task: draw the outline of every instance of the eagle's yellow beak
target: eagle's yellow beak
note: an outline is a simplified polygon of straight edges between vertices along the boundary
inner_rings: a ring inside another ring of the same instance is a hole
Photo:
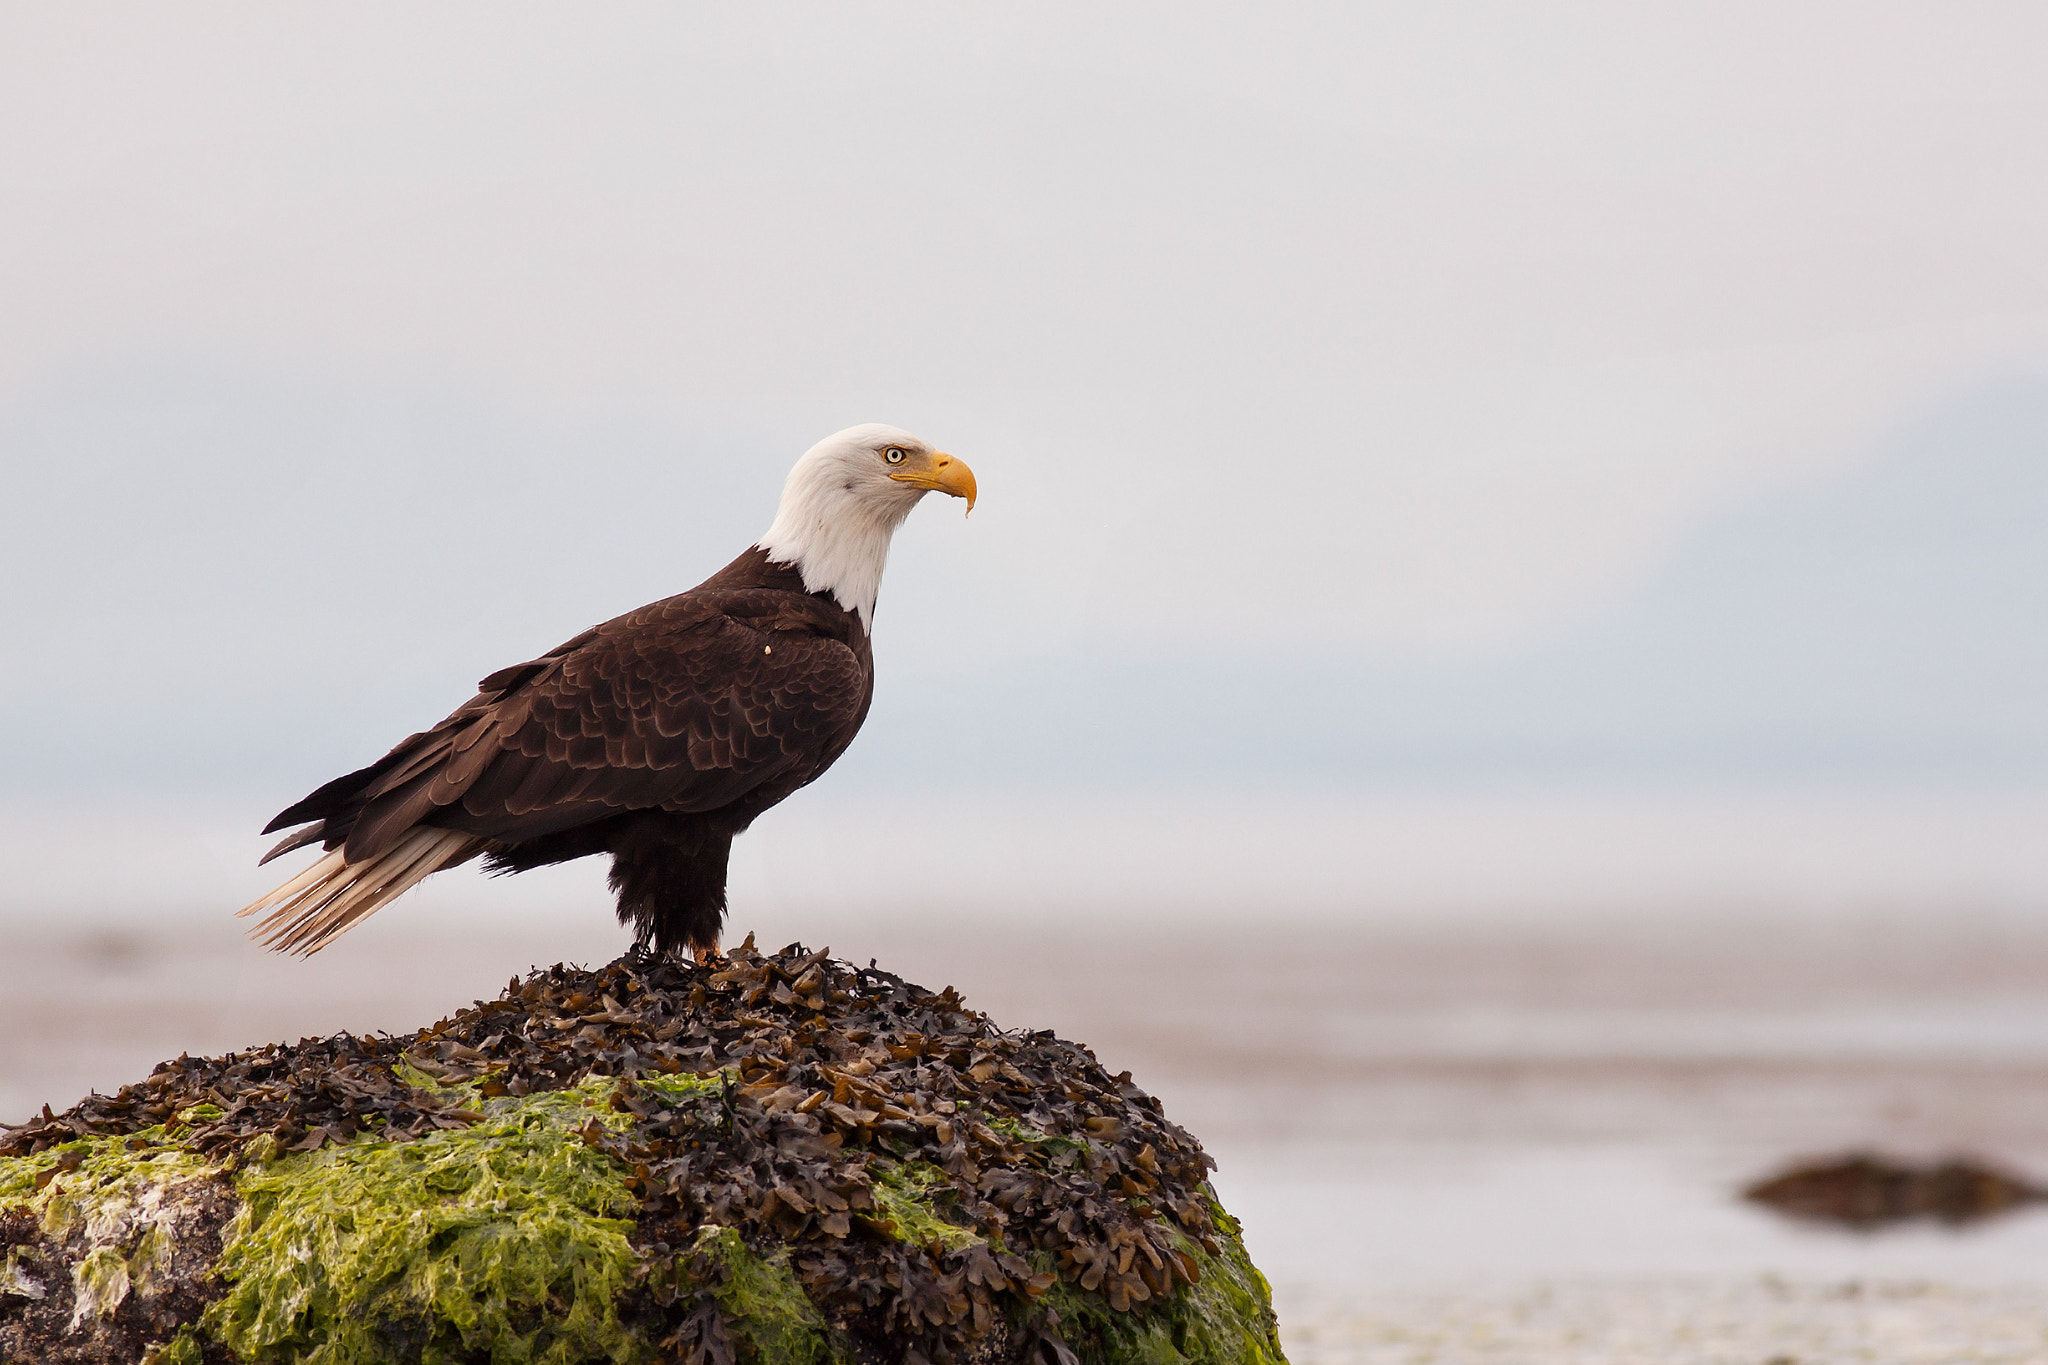
[[[977,495],[977,486],[974,474],[964,462],[945,452],[935,452],[915,468],[890,473],[889,478],[921,488],[940,492],[967,500],[967,511],[971,514]]]

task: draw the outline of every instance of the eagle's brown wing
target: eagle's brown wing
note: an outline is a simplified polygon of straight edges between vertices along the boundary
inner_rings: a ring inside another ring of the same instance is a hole
[[[866,710],[869,678],[857,653],[820,620],[817,600],[771,590],[699,592],[660,602],[598,627],[540,658],[486,677],[478,696],[430,731],[409,738],[377,764],[323,788],[279,816],[272,829],[321,819],[319,838],[353,864],[381,853],[412,829],[425,824],[510,843],[577,827],[626,810],[711,811],[758,792],[772,800],[816,776],[850,741]]]

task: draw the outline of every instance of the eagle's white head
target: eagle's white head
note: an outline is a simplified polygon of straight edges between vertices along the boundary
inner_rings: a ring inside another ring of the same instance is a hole
[[[807,591],[828,592],[847,610],[858,612],[864,629],[868,629],[893,533],[926,492],[935,490],[966,499],[971,512],[977,492],[974,475],[965,463],[898,428],[882,424],[866,424],[845,429],[816,444],[799,459],[786,480],[775,522],[755,544],[773,561],[798,567]]]

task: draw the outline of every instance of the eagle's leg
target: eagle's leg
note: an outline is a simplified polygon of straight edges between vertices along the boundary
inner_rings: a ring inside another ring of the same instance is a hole
[[[700,817],[650,812],[628,823],[612,841],[613,865],[609,880],[618,897],[618,919],[635,929],[637,943],[660,952],[680,954],[687,949],[700,961],[716,953],[726,909],[726,884],[731,835],[711,826]]]

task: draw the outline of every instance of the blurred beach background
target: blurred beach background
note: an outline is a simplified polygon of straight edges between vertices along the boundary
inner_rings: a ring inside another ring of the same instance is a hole
[[[2048,1357],[2048,1213],[1856,1234],[1779,1221],[1735,1192],[1791,1160],[1869,1148],[1914,1160],[1963,1153],[2048,1180],[2048,705],[2048,15],[2028,5],[788,6],[767,10],[372,4],[336,9],[0,3],[0,1081],[0,1121],[139,1078],[161,1057],[432,1021],[536,963],[607,960],[625,947],[595,862],[499,882],[446,873],[306,963],[254,950],[229,912],[269,885],[256,831],[283,805],[466,700],[474,678],[711,573],[766,528],[787,465],[817,437],[859,420],[898,422],[971,462],[984,490],[971,521],[928,506],[899,534],[877,617],[875,710],[849,755],[735,846],[732,926],[956,986],[999,1021],[1083,1039],[1203,1137],[1275,1292],[1292,1358],[1308,1362],[2036,1361]]]

